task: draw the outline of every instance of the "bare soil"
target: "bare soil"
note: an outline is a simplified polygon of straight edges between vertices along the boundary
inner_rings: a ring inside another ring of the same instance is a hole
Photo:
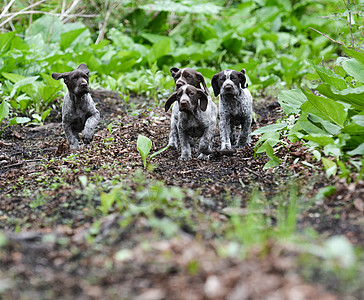
[[[105,217],[96,209],[100,204],[100,192],[81,182],[80,177],[87,176],[88,182],[98,186],[122,179],[135,186],[136,171],[141,170],[146,181],[161,181],[166,186],[177,186],[195,191],[200,196],[185,196],[185,207],[192,212],[196,211],[223,224],[237,208],[237,202],[243,214],[251,194],[258,191],[268,199],[286,195],[289,186],[295,186],[301,200],[297,229],[300,233],[311,227],[323,236],[344,235],[357,247],[364,249],[364,185],[362,181],[348,184],[343,180],[327,179],[320,164],[312,158],[307,149],[300,144],[287,141],[276,153],[283,163],[274,169],[262,169],[268,159],[265,155],[254,158],[254,146],[259,138],[254,136],[251,145],[239,150],[232,156],[220,156],[218,131],[214,140],[215,151],[208,163],[194,158],[188,162],[178,161],[179,152],[170,149],[152,159],[152,168],[148,171],[144,169],[136,145],[139,133],[148,137],[153,141],[152,153],[168,144],[170,114],[160,109],[140,105],[131,112],[115,92],[97,91],[93,94],[103,118],[91,146],[85,146],[76,151],[69,150],[60,122],[60,113],[53,111],[50,119],[42,126],[14,126],[6,129],[0,139],[0,228],[6,241],[0,251],[0,295],[5,299],[230,299],[364,299],[364,292],[356,290],[351,294],[344,294],[335,280],[316,273],[305,276],[297,263],[297,253],[273,242],[265,247],[265,253],[251,251],[245,258],[224,256],[219,253],[218,242],[225,239],[219,228],[203,230],[203,225],[195,227],[186,224],[180,227],[176,236],[167,238],[156,234],[152,227],[146,225],[146,217],[141,215],[125,225],[117,209]],[[273,123],[283,115],[276,99],[266,99],[255,104],[256,121],[253,129]],[[314,198],[321,188],[330,185],[336,186],[336,192],[322,199]],[[98,225],[98,233],[93,235],[96,221]]]

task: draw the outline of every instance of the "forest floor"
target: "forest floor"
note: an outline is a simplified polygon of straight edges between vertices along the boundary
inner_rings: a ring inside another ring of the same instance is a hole
[[[160,108],[151,108],[138,104],[131,110],[116,93],[95,91],[93,96],[102,115],[102,119],[91,145],[70,152],[60,122],[60,113],[53,112],[46,124],[39,126],[14,126],[6,128],[0,139],[0,299],[137,299],[142,300],[165,299],[364,299],[363,283],[364,217],[364,182],[349,183],[337,178],[327,179],[322,167],[301,144],[288,141],[275,153],[283,163],[274,169],[262,169],[268,159],[265,155],[254,158],[254,147],[259,137],[253,136],[251,145],[239,150],[232,156],[222,156],[216,150],[209,161],[201,161],[196,158],[184,163],[178,160],[179,152],[169,149],[152,159],[148,170],[144,169],[136,144],[139,133],[153,140],[152,153],[166,146],[168,142],[170,115]],[[337,266],[330,266],[324,255],[314,255],[314,250],[333,236],[343,236],[354,246],[359,265],[346,271]],[[257,116],[253,129],[275,122],[283,114],[276,99],[266,99],[255,103],[254,110]],[[294,208],[296,213],[292,222],[286,220],[287,227],[293,226],[293,232],[287,232],[281,227],[279,215],[282,205],[287,210]],[[327,189],[327,196],[317,196],[320,190],[328,185],[336,188]],[[218,130],[214,140],[214,150],[219,148]],[[270,228],[267,232],[260,230],[261,224]],[[135,102],[143,102],[141,97],[135,97]]]

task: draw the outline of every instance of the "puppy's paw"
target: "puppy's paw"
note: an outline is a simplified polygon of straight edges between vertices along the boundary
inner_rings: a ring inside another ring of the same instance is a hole
[[[190,156],[185,156],[181,155],[178,159],[181,161],[188,161],[192,159],[192,157]]]
[[[210,159],[210,155],[208,154],[201,153],[198,155],[198,159],[204,160],[207,161]]]
[[[179,149],[178,148],[178,146],[177,142],[170,142],[169,144],[170,148],[174,149],[175,150]]]

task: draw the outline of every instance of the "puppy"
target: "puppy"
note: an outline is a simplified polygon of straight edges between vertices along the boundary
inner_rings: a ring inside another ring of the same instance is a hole
[[[215,96],[220,95],[219,106],[219,116],[220,120],[219,124],[221,143],[221,151],[232,151],[232,144],[239,148],[248,145],[250,141],[251,126],[252,120],[252,98],[251,94],[247,88],[245,73],[244,69],[240,72],[228,69],[214,75],[211,82]],[[241,127],[241,131],[238,139],[236,141],[236,127]]]
[[[64,81],[68,89],[68,91],[65,96],[62,108],[62,124],[71,149],[78,149],[80,140],[79,133],[82,133],[82,139],[85,144],[89,144],[92,140],[94,135],[94,131],[100,120],[100,114],[96,107],[90,94],[89,85],[89,70],[85,64],[80,64],[77,69],[70,72],[62,73],[53,73],[52,78],[56,80],[64,79]]]
[[[212,101],[210,96],[206,95],[204,91],[189,84],[185,84],[178,88],[167,101],[165,105],[165,111],[167,112],[173,103],[175,103],[172,110],[171,127],[170,144],[176,148],[177,148],[177,136],[174,136],[173,128],[177,128],[177,131],[181,146],[181,155],[178,159],[186,161],[192,159],[189,137],[200,137],[198,153],[199,153],[198,158],[204,160],[209,160],[209,155],[212,151],[212,140],[216,128],[217,112],[217,107]]]
[[[201,83],[204,91],[206,95],[210,95],[209,91],[207,88],[203,75],[195,70],[190,68],[184,68],[180,69],[176,67],[172,67],[170,70],[172,76],[175,82],[175,91],[179,88],[184,85],[189,84],[197,88],[201,88]]]

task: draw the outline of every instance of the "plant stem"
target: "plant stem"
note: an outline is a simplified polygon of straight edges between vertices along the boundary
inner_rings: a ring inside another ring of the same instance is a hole
[[[355,48],[354,46],[354,42],[352,29],[351,16],[351,7],[350,0],[348,0],[348,5],[349,19],[349,23],[350,29],[351,39],[352,47]]]

